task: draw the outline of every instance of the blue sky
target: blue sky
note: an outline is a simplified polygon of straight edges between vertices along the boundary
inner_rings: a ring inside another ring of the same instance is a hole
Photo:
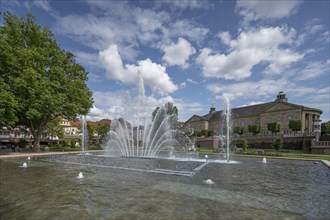
[[[330,120],[329,37],[329,0],[299,1],[294,0],[286,1],[205,1],[190,0],[138,1],[104,1],[100,0],[60,1],[29,1],[1,0],[1,11],[9,10],[18,16],[31,12],[36,16],[38,25],[46,26],[52,30],[57,41],[63,49],[73,52],[77,60],[90,74],[87,84],[93,93],[94,105],[87,118],[93,120],[118,117],[129,108],[127,99],[136,100],[136,83],[139,73],[144,82],[146,95],[150,104],[154,106],[170,101],[179,108],[179,119],[185,121],[195,114],[200,115],[206,114],[212,105],[218,110],[223,109],[223,97],[229,97],[232,107],[237,107],[273,101],[280,90],[285,92],[289,102],[323,110],[321,118],[324,122]]]

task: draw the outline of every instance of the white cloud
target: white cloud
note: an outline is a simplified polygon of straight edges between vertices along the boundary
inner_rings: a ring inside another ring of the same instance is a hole
[[[86,118],[88,119],[86,120],[93,121],[97,121],[101,120],[105,118],[109,118],[104,111],[94,106],[93,107],[88,114]]]
[[[117,80],[123,83],[128,84],[134,84],[137,80],[139,71],[144,82],[152,88],[152,89],[161,93],[171,93],[178,89],[178,88],[171,80],[169,76],[166,72],[166,67],[164,67],[159,64],[153,63],[150,59],[142,60],[138,61],[137,65],[133,64],[127,64],[124,66],[116,45],[111,45],[109,48],[99,53],[100,60],[101,64],[106,68],[106,74],[107,78]]]
[[[297,42],[296,40],[296,45],[302,45],[305,41],[310,40],[312,39],[315,43],[316,40],[316,42],[328,44],[329,42],[329,31],[326,26],[327,25],[323,24],[319,18],[312,18],[306,22],[301,34],[298,37]]]
[[[74,51],[73,50],[74,56],[75,54],[77,60],[81,65],[93,67],[94,66],[98,66],[100,65],[98,55],[97,53],[90,53],[78,50]]]
[[[312,62],[308,62],[304,68],[300,71],[299,70],[299,75],[294,79],[298,80],[307,80],[314,79],[324,74],[329,74],[329,62],[327,61],[323,62],[319,61],[310,61]]]
[[[198,82],[192,79],[189,79],[189,77],[186,81],[192,84],[198,84]]]
[[[33,6],[34,5],[40,8],[41,8],[46,11],[50,11],[52,10],[50,5],[50,1],[48,0],[34,0],[33,2]]]
[[[134,4],[130,4],[125,1],[85,1],[89,6],[91,11],[83,14],[78,14],[58,15],[53,17],[56,19],[56,31],[88,47],[102,51],[109,47],[110,44],[115,44],[120,48],[122,59],[133,62],[140,53],[139,46],[144,45],[161,50],[163,47],[179,37],[184,37],[190,41],[199,43],[204,40],[209,30],[197,24],[190,20],[186,20],[174,19],[178,17],[160,9],[141,8]]]
[[[190,56],[196,53],[196,51],[194,47],[186,40],[182,38],[179,38],[177,44],[173,43],[169,45],[164,47],[163,49],[165,53],[162,59],[166,61],[168,65],[172,66],[173,65],[177,65],[184,69],[188,67],[188,65],[187,61],[188,61]]]
[[[173,102],[176,107],[177,105],[179,116],[179,121],[183,121],[184,122],[189,119],[192,115],[197,114],[201,114],[201,115],[205,113],[205,107],[203,104],[194,101],[181,99],[180,98],[178,99],[174,99]]]
[[[186,82],[181,82],[183,83],[180,83],[179,87],[181,88],[185,88],[187,86]]]
[[[297,7],[300,5],[301,1],[299,0],[292,0],[288,1],[284,0],[276,0],[278,1],[270,0],[248,0],[250,1],[242,0],[238,0],[236,3],[236,10],[238,11],[239,15],[243,16],[244,23],[249,23],[247,22],[265,19],[279,19],[283,18],[288,17],[293,14],[297,11]]]
[[[89,121],[90,120],[101,120],[102,118],[106,118],[113,119],[122,117],[129,121],[129,122],[133,124],[137,124],[138,120],[150,119],[153,111],[156,107],[163,106],[168,102],[171,102],[175,104],[173,98],[170,96],[163,96],[159,98],[152,96],[139,96],[136,91],[121,91],[113,92],[109,91],[107,92],[95,91],[93,93],[94,105],[87,117]],[[133,94],[133,96],[130,95]]]
[[[183,10],[186,9],[190,9],[205,8],[209,7],[208,3],[210,3],[206,1],[192,0],[163,0],[161,1],[156,1],[156,3],[165,3],[170,5],[174,7],[175,8]]]
[[[276,80],[272,79],[263,79],[259,81],[247,81],[236,83],[232,83],[227,85],[223,85],[215,83],[207,85],[206,89],[215,94],[221,97],[228,96],[231,100],[240,99],[251,99],[253,100],[257,99],[266,98],[270,99],[274,97],[280,91],[286,91],[286,89],[294,85],[284,77]]]
[[[279,73],[292,64],[301,59],[304,55],[283,47],[289,45],[293,42],[295,35],[295,30],[284,27],[269,27],[267,28],[253,29],[250,31],[240,33],[236,40],[230,38],[229,33],[225,32],[219,34],[220,39],[225,45],[229,47],[229,54],[212,54],[212,50],[208,48],[202,49],[200,54],[196,60],[198,64],[202,65],[203,75],[207,77],[221,78],[235,80],[241,80],[247,78],[251,75],[252,68],[257,65],[263,63],[269,63],[266,69],[266,73]]]
[[[201,26],[194,23],[190,20],[184,19],[186,20],[177,20],[172,24],[168,25],[170,26],[164,30],[164,37],[172,38],[173,37],[181,37],[179,36],[185,37],[191,41],[198,42],[196,43],[201,43],[205,38],[209,32],[209,29],[206,28]]]
[[[138,27],[129,21],[123,20],[117,17],[107,17],[105,16],[101,17],[91,14],[79,15],[75,14],[71,14],[66,16],[56,16],[57,21],[56,28],[57,32],[65,35],[91,48],[98,50],[103,50],[115,42],[119,47],[123,56],[128,60],[132,60],[139,54],[136,50],[136,46],[138,45],[136,34],[138,31]]]

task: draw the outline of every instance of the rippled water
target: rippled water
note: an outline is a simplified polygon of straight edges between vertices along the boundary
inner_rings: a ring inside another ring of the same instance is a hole
[[[210,163],[205,166],[195,175],[189,176],[167,175],[163,174],[111,168],[107,167],[87,166],[80,164],[50,162],[46,160],[55,158],[40,158],[22,159],[0,159],[0,219],[330,219],[330,169],[320,163],[315,164],[311,161],[268,159],[266,164],[261,163],[261,158],[231,158],[241,162],[236,164]],[[138,166],[150,169],[160,166],[160,168],[183,168],[192,170],[201,163],[191,163],[187,165],[182,162],[168,162],[160,160],[151,159],[147,162],[139,159],[131,160],[126,159],[107,158],[101,163],[118,167]],[[56,158],[68,162],[80,160],[75,156]],[[209,178],[215,183],[210,185],[204,182]],[[75,178],[82,171],[84,178],[80,179]],[[23,161],[28,163],[28,168],[22,168]]]

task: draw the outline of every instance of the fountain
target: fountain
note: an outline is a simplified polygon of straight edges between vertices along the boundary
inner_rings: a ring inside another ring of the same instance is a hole
[[[226,155],[225,157],[228,164],[230,161],[230,144],[232,127],[231,112],[230,107],[230,103],[228,97],[225,97],[224,100],[224,110],[222,114],[222,119],[224,119],[220,121],[220,131],[219,140],[221,144],[222,142],[222,146],[224,149],[226,145]],[[224,130],[226,133],[226,135],[223,135]]]
[[[84,178],[83,174],[84,173],[80,172],[77,177],[77,179],[81,179]]]
[[[267,163],[267,161],[265,157],[263,157],[262,162],[263,163]]]
[[[213,182],[211,179],[207,179],[203,181],[204,183],[210,185],[214,184],[214,180]]]
[[[137,157],[154,158],[160,156],[160,152],[168,152],[173,152],[169,156],[173,157],[178,150],[186,151],[187,147],[183,142],[182,139],[188,139],[183,132],[178,130],[175,114],[168,114],[168,106],[157,107],[156,109],[151,106],[147,100],[151,99],[145,96],[142,77],[139,75],[137,83],[138,100],[136,105],[132,107],[132,111],[133,115],[127,117],[123,116],[118,119],[113,120],[111,124],[111,129],[108,135],[108,141],[104,146],[109,155],[115,155],[127,157]],[[135,120],[130,122],[125,119],[130,117]],[[131,100],[129,104],[132,105]],[[168,153],[166,155],[168,158]]]
[[[23,168],[27,168],[27,163],[25,161],[22,165]]]
[[[88,133],[87,126],[86,117],[84,114],[81,118],[81,146],[83,154],[87,149],[88,141]]]

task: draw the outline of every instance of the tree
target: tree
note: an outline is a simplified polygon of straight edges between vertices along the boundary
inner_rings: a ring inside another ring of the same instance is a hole
[[[99,137],[99,142],[102,143],[105,139],[107,135],[110,130],[110,123],[105,123],[107,124],[98,125],[95,129]]]
[[[165,105],[164,109],[164,113],[166,113],[166,115],[173,115],[177,121],[178,119],[178,110],[176,106],[174,106],[174,104],[170,102],[167,102]],[[152,115],[152,119],[154,120],[158,111],[162,108],[159,107],[155,107],[157,108],[153,111]]]
[[[1,76],[0,78],[0,126],[9,126],[13,125],[18,121],[18,117],[16,115],[16,110],[17,112],[18,105],[17,101],[12,93],[7,90],[9,90],[9,86],[5,83],[3,78]],[[0,45],[1,43],[2,39],[1,41],[0,39]]]
[[[75,118],[79,115],[86,115],[93,104],[92,95],[86,84],[88,72],[80,65],[76,62],[72,53],[62,50],[55,40],[51,31],[47,28],[43,28],[35,23],[35,17],[31,14],[27,14],[25,17],[19,18],[7,11],[1,15],[4,19],[4,25],[0,27],[0,71],[1,95],[10,98],[6,100],[1,99],[0,106],[8,104],[9,108],[1,109],[0,114],[5,117],[0,123],[7,123],[25,126],[30,129],[34,139],[34,151],[40,151],[40,138],[47,124],[59,116],[63,116],[67,118]]]
[[[301,120],[290,120],[289,123],[289,127],[292,131],[297,132],[297,131],[301,131],[302,125]]]
[[[46,124],[44,129],[44,133],[52,137],[54,137],[63,138],[64,134],[64,128],[60,124],[61,119],[58,117],[54,119]]]
[[[244,133],[244,128],[242,127],[234,127],[234,133],[241,135]]]
[[[87,130],[88,131],[84,131],[88,133],[86,134],[85,134],[87,138],[88,141],[86,142],[89,142],[93,140],[95,131],[95,129],[96,128],[92,127],[88,122],[86,126]],[[87,144],[89,143],[84,143]]]
[[[248,131],[252,133],[253,133],[253,135],[260,133],[260,126],[258,125],[249,125],[248,127]]]
[[[280,124],[277,124],[276,122],[274,123],[268,123],[268,130],[271,131],[276,134],[276,133],[280,131]]]
[[[326,122],[321,123],[321,135],[330,135],[330,121]]]

